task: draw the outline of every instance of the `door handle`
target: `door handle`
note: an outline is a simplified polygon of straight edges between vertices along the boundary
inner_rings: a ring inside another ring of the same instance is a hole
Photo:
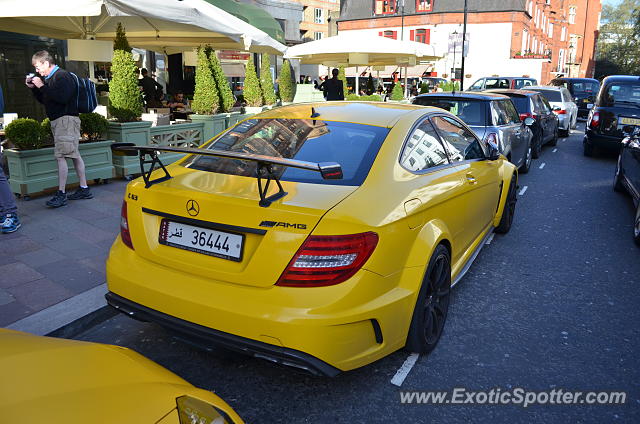
[[[477,182],[476,178],[471,174],[469,173],[467,174],[466,175],[466,179],[469,184],[476,184]]]

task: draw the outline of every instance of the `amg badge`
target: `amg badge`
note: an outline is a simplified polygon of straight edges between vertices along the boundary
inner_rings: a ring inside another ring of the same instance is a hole
[[[258,225],[264,227],[270,227],[268,228],[274,227],[293,228],[297,229],[304,230],[307,228],[306,224],[287,223],[285,222],[267,221],[263,221]]]

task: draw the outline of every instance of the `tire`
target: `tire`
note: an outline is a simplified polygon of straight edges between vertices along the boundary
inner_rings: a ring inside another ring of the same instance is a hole
[[[637,245],[640,246],[640,200],[639,200],[635,218],[634,231],[634,240]]]
[[[548,144],[553,147],[557,145],[559,134],[559,129],[556,127],[553,138],[551,140]]]
[[[567,138],[569,136],[570,130],[568,129],[559,129],[558,132],[560,136],[560,137]]]
[[[450,300],[451,284],[451,278],[450,255],[446,247],[441,244],[437,246],[430,259],[414,310],[407,338],[406,349],[412,352],[423,354],[428,354],[435,348],[441,337],[447,317]]]
[[[595,148],[592,144],[585,140],[583,143],[583,155],[587,157],[593,157],[595,152]]]
[[[534,143],[532,151],[532,156],[534,159],[538,159],[540,157],[542,148],[543,140],[542,129],[541,129],[539,134]]]
[[[515,208],[517,200],[517,179],[515,173],[512,177],[507,195],[507,197],[500,222],[498,226],[494,231],[500,234],[504,234],[508,233],[512,225],[513,218],[515,213]]]
[[[529,172],[532,161],[532,151],[533,149],[531,145],[531,141],[530,141],[527,146],[527,147],[524,160],[522,165],[518,171],[522,174],[526,174]]]
[[[571,129],[576,129],[577,125],[578,116],[577,115],[577,111],[576,114],[575,114],[572,122],[573,122],[571,126]]]
[[[622,177],[621,162],[621,156],[619,156],[616,167],[616,169],[614,177],[613,190],[616,192],[622,193],[626,192],[625,187],[622,181],[623,175]]]

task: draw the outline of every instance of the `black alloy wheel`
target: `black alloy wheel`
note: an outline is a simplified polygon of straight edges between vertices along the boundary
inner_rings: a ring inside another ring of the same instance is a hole
[[[537,137],[536,135],[535,140],[533,143],[532,158],[537,159],[540,157],[543,143],[543,131],[541,127],[537,133]]]
[[[554,136],[553,137],[549,143],[550,146],[556,146],[558,141],[559,135],[559,130],[557,125],[556,128],[554,132]]]
[[[533,149],[531,144],[533,140],[530,140],[527,146],[523,163],[519,170],[521,174],[526,174],[529,172],[532,160],[532,151]]]
[[[515,173],[512,177],[502,215],[499,225],[495,228],[495,232],[500,234],[504,234],[508,233],[511,227],[513,220],[517,199],[517,179]]]
[[[438,244],[429,262],[420,290],[412,318],[407,339],[406,347],[409,351],[424,354],[431,352],[436,346],[442,335],[448,312],[450,302],[451,284],[451,277],[450,256],[446,247]]]

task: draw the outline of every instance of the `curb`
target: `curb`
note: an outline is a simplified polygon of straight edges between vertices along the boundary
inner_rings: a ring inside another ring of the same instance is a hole
[[[46,334],[44,336],[63,338],[72,338],[82,333],[87,330],[104,322],[117,315],[119,312],[109,305],[106,305],[78,319]]]

